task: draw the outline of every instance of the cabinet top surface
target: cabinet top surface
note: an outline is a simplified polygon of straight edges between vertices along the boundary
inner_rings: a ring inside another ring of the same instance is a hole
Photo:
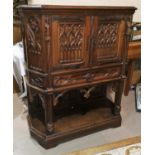
[[[135,11],[137,8],[133,6],[79,6],[63,5],[21,5],[20,8],[25,9],[39,9],[43,10],[41,9],[45,10],[43,9],[47,10],[50,9],[54,10],[57,9],[55,10],[59,9],[57,10],[62,9],[60,10],[65,9],[72,9],[76,10],[75,9],[79,10],[81,9],[92,10],[96,9],[94,10],[98,9],[96,10],[100,9],[98,10],[122,10],[120,11],[130,10]]]

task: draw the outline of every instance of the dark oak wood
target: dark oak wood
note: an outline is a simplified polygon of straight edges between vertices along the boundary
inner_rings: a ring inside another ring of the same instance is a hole
[[[38,5],[36,6],[24,6],[20,7],[20,12],[22,23],[22,30],[26,63],[28,94],[28,107],[29,111],[28,118],[30,133],[43,147],[48,148],[52,147],[63,141],[99,130],[111,127],[116,127],[121,125],[121,118],[120,114],[121,106],[121,99],[125,74],[125,67],[127,58],[128,40],[130,36],[129,26],[131,25],[133,13],[137,9],[133,7],[122,7],[68,6],[54,6]],[[115,92],[115,101],[113,102],[107,98],[106,90],[108,85],[113,85],[113,89]]]

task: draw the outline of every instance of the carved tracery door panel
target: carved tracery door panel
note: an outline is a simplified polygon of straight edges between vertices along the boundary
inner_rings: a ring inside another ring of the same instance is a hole
[[[52,41],[53,58],[52,61],[53,65],[52,65],[55,70],[65,69],[86,67],[88,64],[88,44],[90,29],[90,17],[84,16],[66,16],[68,17],[62,16],[53,16],[52,21],[52,35],[54,39]]]
[[[111,17],[107,17],[106,16],[102,17],[95,17],[94,20],[94,26],[93,43],[92,53],[93,51],[93,59],[92,57],[93,63],[97,64],[102,64],[104,63],[122,61],[123,56],[122,53],[124,53],[124,48],[126,47],[123,47],[124,43],[123,43],[125,35],[125,21],[120,18],[122,17],[118,17],[118,19],[110,16]]]

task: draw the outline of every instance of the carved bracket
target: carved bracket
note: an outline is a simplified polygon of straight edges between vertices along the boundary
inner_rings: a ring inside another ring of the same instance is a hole
[[[45,18],[45,32],[44,30],[45,36],[45,41],[49,41],[50,39],[50,20],[48,16],[43,17]]]
[[[41,101],[42,105],[42,106],[45,110],[45,100],[43,95],[41,94],[38,95]]]
[[[85,94],[84,95],[84,96],[87,100],[89,98],[91,93],[95,88],[96,87],[92,87],[88,89],[81,89],[80,92]]]
[[[58,104],[59,100],[66,92],[65,90],[64,92],[58,93],[60,94],[55,94],[53,98],[53,105],[56,106]]]
[[[88,99],[90,97],[91,93],[95,88],[95,86],[94,86],[92,87],[91,87],[87,89],[80,89],[80,92],[85,95],[83,95],[84,97],[84,98]],[[58,104],[59,100],[67,91],[64,91],[60,93],[54,95],[53,100],[53,105],[56,106]]]

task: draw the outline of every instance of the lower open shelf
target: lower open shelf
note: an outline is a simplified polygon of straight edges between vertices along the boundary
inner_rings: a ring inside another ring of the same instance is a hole
[[[41,145],[46,148],[49,148],[58,144],[64,141],[90,133],[94,131],[112,127],[116,127],[121,125],[121,117],[120,115],[114,116],[112,112],[112,106],[113,106],[112,102],[107,99],[105,102],[105,98],[103,101],[98,102],[98,105],[100,105],[84,114],[83,115],[78,113],[60,118],[55,122],[54,123],[54,132],[51,134],[47,134],[45,128],[44,124],[38,119],[36,118],[32,118],[28,115],[28,119],[30,130],[31,135],[38,140]],[[101,102],[102,104],[99,103]]]

